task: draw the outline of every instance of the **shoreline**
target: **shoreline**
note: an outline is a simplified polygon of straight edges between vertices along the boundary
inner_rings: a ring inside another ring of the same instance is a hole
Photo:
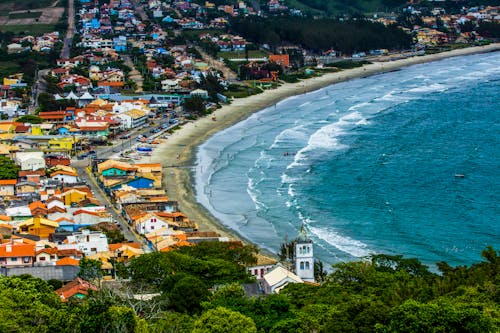
[[[163,164],[165,182],[164,186],[169,197],[178,202],[180,210],[184,212],[189,218],[197,223],[200,231],[214,231],[230,238],[242,240],[247,243],[251,243],[242,235],[224,225],[210,213],[208,209],[197,202],[194,186],[194,179],[193,168],[196,161],[196,153],[198,146],[215,134],[247,118],[254,113],[290,97],[303,94],[323,88],[333,84],[350,80],[398,70],[413,65],[431,62],[453,57],[492,52],[500,50],[500,42],[489,45],[459,49],[431,55],[421,56],[385,62],[377,62],[357,68],[339,71],[308,79],[292,84],[286,83],[275,89],[245,98],[235,100],[229,105],[225,105],[210,115],[185,124],[155,149],[151,157],[144,158],[143,162],[149,161]],[[216,121],[211,120],[212,115],[216,117]],[[264,248],[259,250],[267,252]]]

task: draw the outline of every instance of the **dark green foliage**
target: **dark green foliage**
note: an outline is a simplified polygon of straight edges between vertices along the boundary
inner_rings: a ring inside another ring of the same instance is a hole
[[[411,45],[411,36],[394,26],[385,27],[384,25],[363,20],[355,20],[343,22],[328,19],[314,20],[285,17],[271,19],[244,18],[236,18],[232,20],[232,28],[253,42],[261,44],[267,43],[274,48],[283,43],[292,43],[301,45],[305,48],[321,51],[333,48],[346,54],[380,48],[395,49],[405,49]]]
[[[44,121],[38,116],[34,115],[24,115],[26,116],[19,117],[16,121],[21,123],[40,124]]]
[[[82,258],[79,263],[80,269],[78,276],[87,281],[92,281],[98,279],[102,277],[101,267],[102,263],[100,260],[95,260],[86,258]]]
[[[184,107],[187,112],[198,117],[205,115],[206,111],[204,102],[203,98],[202,98],[198,96],[188,98],[184,99]]]
[[[48,283],[30,276],[0,277],[0,332],[145,332],[158,333],[225,332],[320,333],[345,332],[360,333],[411,332],[498,332],[500,328],[500,300],[499,275],[500,253],[489,246],[482,254],[484,261],[468,267],[451,267],[445,263],[439,263],[440,275],[431,272],[417,260],[394,255],[375,255],[362,261],[336,264],[333,271],[321,285],[301,284],[289,284],[280,294],[254,298],[247,298],[240,283],[247,280],[244,270],[233,270],[243,262],[251,262],[252,258],[248,252],[249,248],[227,244],[204,244],[180,249],[165,253],[150,253],[133,260],[130,266],[133,281],[117,294],[105,289],[89,293],[86,298],[63,303],[53,291],[54,282]],[[161,295],[145,302],[124,296],[132,293],[132,287],[134,292],[158,291]],[[84,266],[97,267],[87,262]],[[142,286],[152,286],[150,291]]]
[[[4,180],[5,179],[17,179],[20,168],[9,158],[5,156],[0,156],[0,179]]]

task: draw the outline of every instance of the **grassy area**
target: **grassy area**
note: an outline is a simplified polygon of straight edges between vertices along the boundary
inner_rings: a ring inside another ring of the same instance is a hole
[[[55,1],[53,0],[0,0],[0,4],[3,8],[7,9],[7,7],[10,7],[10,11],[25,10],[35,9],[42,8],[46,8],[50,6]]]
[[[244,85],[239,85],[231,84],[228,90],[222,93],[229,99],[232,98],[243,98],[263,92],[263,90],[257,87],[252,87]]]
[[[30,24],[28,25],[5,25],[1,27],[0,28],[1,31],[4,32],[10,31],[16,34],[23,32],[27,33],[28,34],[40,34],[55,31],[55,26],[52,24]]]
[[[245,52],[218,52],[217,54],[217,58],[232,59],[242,59],[246,58],[246,56]],[[248,51],[248,57],[251,58],[260,58],[267,57],[268,53],[258,50],[252,50]]]
[[[19,64],[17,62],[13,61],[0,61],[0,78],[3,77],[7,77],[10,75],[15,74],[21,72],[21,68]]]
[[[42,12],[37,12],[27,11],[29,12],[14,13],[10,13],[9,15],[9,19],[20,19],[31,18],[38,19],[42,14]]]

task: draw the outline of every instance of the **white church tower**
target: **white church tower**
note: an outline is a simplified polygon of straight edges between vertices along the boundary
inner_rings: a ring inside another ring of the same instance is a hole
[[[314,260],[313,245],[312,240],[308,238],[306,230],[304,224],[303,224],[300,231],[299,236],[295,245],[294,261],[295,263],[295,274],[303,280],[307,282],[314,282]]]

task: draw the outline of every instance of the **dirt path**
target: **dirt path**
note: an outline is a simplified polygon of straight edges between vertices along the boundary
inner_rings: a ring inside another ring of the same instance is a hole
[[[237,79],[237,75],[231,70],[222,62],[214,58],[208,54],[203,50],[200,47],[196,46],[196,50],[200,53],[205,61],[207,61],[208,65],[215,68],[217,70],[221,71],[226,79],[230,81],[236,80]]]
[[[129,55],[124,55],[123,58],[126,65],[131,68],[131,72],[129,74],[129,79],[135,82],[137,86],[135,92],[143,92],[143,78],[139,71],[135,68],[134,64],[131,59]]]

